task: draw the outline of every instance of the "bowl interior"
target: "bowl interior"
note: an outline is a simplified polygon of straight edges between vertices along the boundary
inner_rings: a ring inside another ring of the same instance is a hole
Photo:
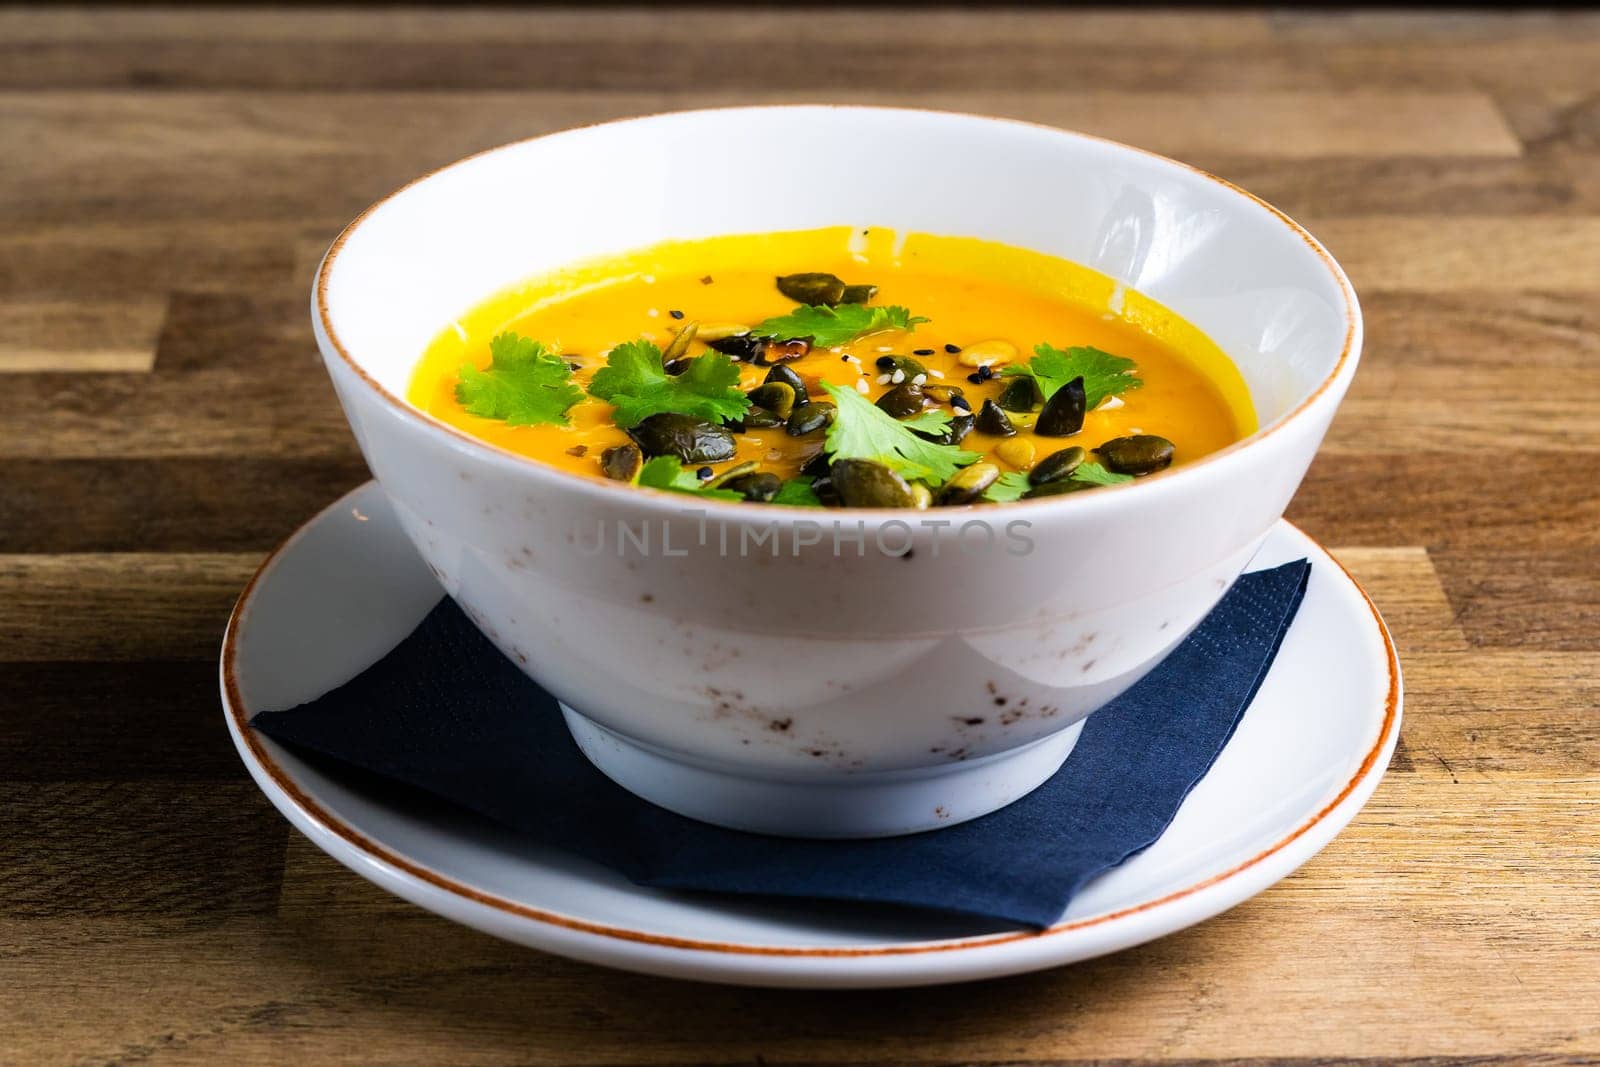
[[[1354,322],[1354,301],[1332,261],[1282,216],[1215,179],[1165,159],[1096,139],[1026,124],[944,113],[866,108],[793,107],[684,112],[578,129],[497,149],[441,170],[382,202],[347,233],[323,280],[324,319],[348,356],[384,389],[403,397],[414,364],[429,341],[456,316],[509,284],[568,263],[673,239],[854,224],[994,240],[1083,263],[1153,298],[1194,323],[1234,359],[1247,383],[1263,428],[1292,410],[1335,370]]]

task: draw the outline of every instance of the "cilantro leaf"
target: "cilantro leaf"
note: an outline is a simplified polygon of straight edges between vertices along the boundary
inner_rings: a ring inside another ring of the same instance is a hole
[[[984,500],[1000,503],[1020,500],[1032,487],[1023,471],[1004,472],[985,492]],[[1083,462],[1070,476],[1072,481],[1098,486],[1118,485],[1133,480],[1132,476],[1111,472],[1096,462]]]
[[[984,492],[984,499],[993,502],[1012,502],[1018,500],[1032,488],[1025,473],[1020,471],[1009,471],[1004,473]]]
[[[753,335],[781,340],[810,338],[814,346],[826,348],[843,344],[862,336],[892,329],[910,331],[917,325],[932,320],[919,316],[912,316],[906,308],[895,306],[878,307],[859,304],[843,304],[836,307],[800,305],[787,315],[767,319],[753,328]]]
[[[582,390],[571,382],[571,367],[541,343],[512,332],[504,332],[490,341],[491,363],[485,370],[466,362],[461,368],[455,391],[456,399],[469,414],[504,421],[513,427],[546,424],[566,425],[566,412],[584,396]]]
[[[646,487],[689,494],[709,499],[737,501],[743,499],[741,494],[728,490],[704,488],[702,482],[693,471],[687,470],[675,456],[664,455],[651,458],[641,468],[635,479],[635,484]]]
[[[619,427],[630,428],[651,415],[666,412],[680,413],[718,422],[743,416],[751,402],[738,388],[740,376],[738,368],[727,355],[711,351],[694,358],[680,375],[668,375],[664,370],[661,350],[650,341],[636,340],[617,345],[607,354],[607,366],[596,371],[589,385],[589,394],[615,405],[614,420]]]
[[[1105,467],[1098,463],[1090,461],[1082,463],[1071,475],[1073,480],[1101,486],[1105,486],[1123,484],[1134,480],[1133,476],[1109,471]]]
[[[1093,410],[1107,397],[1141,387],[1143,383],[1135,372],[1136,362],[1092,347],[1080,346],[1059,350],[1045,342],[1035,346],[1035,355],[1026,366],[1007,366],[1000,371],[1002,376],[1033,375],[1046,399],[1076,377],[1083,376],[1087,410]]]
[[[776,504],[807,507],[822,507],[821,501],[812,489],[812,478],[801,476],[785,481],[769,503]]]
[[[826,449],[835,458],[852,458],[873,460],[886,464],[904,477],[925,479],[934,485],[942,484],[960,468],[979,459],[979,454],[951,445],[936,444],[918,436],[905,424],[898,421],[861,395],[854,388],[823,383],[836,405],[836,416],[827,433]],[[919,429],[935,429],[934,421],[923,414],[916,421]]]

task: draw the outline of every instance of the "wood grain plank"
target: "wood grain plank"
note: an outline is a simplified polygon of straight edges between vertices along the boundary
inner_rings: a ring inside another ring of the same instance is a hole
[[[0,553],[23,553],[268,551],[304,520],[371,476],[358,455],[327,459],[287,460],[244,458],[46,460],[0,460]]]
[[[83,303],[54,302],[18,303],[0,302],[0,374],[39,372],[107,372],[146,373],[152,368],[166,302],[158,296],[142,300]]]
[[[0,671],[5,687],[5,714],[0,715],[0,782],[108,782],[124,784],[156,780],[244,782],[246,774],[222,725],[215,663],[207,657],[181,661],[7,663]]]
[[[1503,292],[1567,292],[1590,295],[1600,274],[1600,218],[1454,217],[1446,226],[1425,215],[1313,220],[1307,225],[1343,264],[1359,291],[1443,293],[1470,291]]]
[[[152,936],[133,929],[13,924],[7,931],[43,969],[59,975],[92,949],[104,988],[115,991],[143,982],[142,997],[116,997],[113,1018],[79,1018],[44,984],[25,989],[22,1009],[46,1023],[72,1022],[84,1055],[112,1058],[125,1043],[150,1044],[162,1033],[185,1034],[172,1059],[247,1059],[270,1054],[291,1031],[327,1061],[444,1060],[478,1063],[838,1062],[1021,1063],[1115,1059],[1489,1055],[1505,1047],[1581,1056],[1599,1042],[1595,1004],[1584,995],[1596,936],[1581,925],[1558,937],[1553,924],[1580,919],[1589,905],[1582,887],[1595,822],[1552,788],[1511,799],[1498,786],[1414,782],[1403,791],[1386,785],[1369,816],[1284,885],[1196,929],[1127,952],[1054,972],[962,987],[838,994],[703,987],[601,971],[505,945],[423,914],[310,910],[272,922],[238,919],[220,929]],[[1529,854],[1519,833],[1548,818],[1564,843]],[[1465,832],[1481,842],[1475,853],[1451,847]],[[271,1005],[282,1026],[251,1022]],[[1262,1012],[1296,1025],[1263,1028]],[[329,872],[365,895],[353,876]]]
[[[1471,644],[1498,648],[1586,651],[1600,650],[1600,547],[1592,543],[1532,551],[1443,548],[1431,554],[1451,602],[1456,607],[1458,623]]]
[[[1447,651],[1464,649],[1468,646],[1455,622],[1453,609],[1440,583],[1426,549],[1419,547],[1340,547],[1329,550],[1355,577],[1379,607],[1400,652],[1408,654],[1414,651]]]
[[[127,916],[141,921],[159,916],[210,921],[229,915],[269,913],[276,904],[288,827],[250,781],[190,783],[151,780],[136,783],[0,781],[0,918],[39,920]]]
[[[0,555],[0,662],[215,659],[229,610],[261,558],[257,553],[98,553],[94,554]]]

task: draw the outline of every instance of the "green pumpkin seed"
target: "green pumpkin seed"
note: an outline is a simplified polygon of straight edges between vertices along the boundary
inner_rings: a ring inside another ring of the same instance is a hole
[[[784,382],[772,381],[763,384],[750,391],[747,395],[752,404],[771,413],[781,420],[786,420],[795,406],[796,398],[794,387]]]
[[[870,284],[846,285],[840,300],[841,304],[867,304],[877,295],[877,286]]]
[[[945,506],[958,506],[975,502],[997,480],[1001,472],[995,464],[978,462],[961,469],[946,482],[939,495],[938,502]]]
[[[1003,410],[991,399],[986,398],[976,418],[976,426],[978,430],[993,436],[1010,437],[1017,432],[1011,421]]]
[[[685,463],[712,463],[732,458],[737,450],[734,437],[726,428],[703,419],[677,413],[659,413],[648,417],[626,432],[648,456],[673,455]]]
[[[841,302],[846,289],[845,283],[834,274],[822,272],[808,272],[781,276],[776,279],[777,288],[786,296],[798,303],[812,305],[834,306]]]
[[[642,467],[643,455],[639,447],[632,444],[625,444],[605,449],[600,456],[601,470],[608,479],[627,482],[632,481]]]
[[[1156,435],[1140,434],[1112,439],[1096,447],[1094,451],[1101,456],[1110,471],[1137,476],[1146,475],[1164,469],[1172,463],[1176,447],[1168,439]]]
[[[840,459],[833,462],[830,470],[832,485],[846,507],[875,507],[908,508],[915,507],[917,499],[910,486],[900,475],[883,464],[861,459]]]
[[[1036,380],[1030,375],[1021,375],[1013,378],[1003,390],[998,400],[999,407],[1012,412],[1032,412],[1042,401],[1042,395]]]
[[[1028,474],[1028,479],[1031,484],[1037,486],[1069,478],[1072,474],[1085,460],[1087,454],[1082,447],[1072,446],[1050,454],[1036,464]]]
[[[685,355],[690,344],[697,335],[699,325],[697,321],[689,321],[679,330],[662,354],[663,364],[671,362]]]
[[[773,473],[757,471],[740,475],[721,482],[719,487],[740,493],[746,501],[766,503],[770,501],[782,487],[782,479]]]
[[[835,412],[834,405],[820,402],[813,402],[797,406],[790,415],[785,428],[788,435],[797,437],[806,435],[823,429],[832,423]]]
[[[1082,429],[1086,407],[1086,397],[1083,379],[1081,375],[1057,389],[1045,402],[1034,428],[1036,433],[1043,436],[1060,437],[1069,436],[1078,432]]]
[[[921,387],[908,382],[895,387],[884,394],[875,402],[878,408],[898,419],[906,418],[921,412],[924,406],[925,396]]]

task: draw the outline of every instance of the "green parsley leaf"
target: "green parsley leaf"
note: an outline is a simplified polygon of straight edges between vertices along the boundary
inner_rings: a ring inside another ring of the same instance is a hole
[[[904,423],[898,421],[850,387],[823,383],[836,405],[836,416],[827,433],[826,449],[835,458],[871,459],[883,463],[907,478],[922,478],[936,486],[949,479],[958,469],[979,459],[979,454],[951,445],[936,444],[919,437]],[[912,421],[919,429],[934,430],[942,427],[949,417],[937,422],[924,414]]]
[[[689,415],[715,422],[742,417],[751,404],[738,387],[740,376],[738,368],[725,354],[710,351],[694,358],[680,375],[669,375],[664,371],[661,350],[651,342],[636,339],[613,347],[607,357],[607,365],[596,372],[589,385],[590,394],[615,405],[614,420],[619,427],[630,428],[652,414],[667,412]]]
[[[582,390],[570,381],[571,371],[569,365],[539,342],[512,332],[504,332],[490,341],[491,364],[482,371],[471,363],[463,364],[455,391],[456,399],[469,414],[504,421],[513,427],[546,424],[566,425],[566,412],[584,396]]]
[[[813,478],[801,476],[785,481],[769,503],[776,504],[806,507],[822,507],[821,501],[812,489]]]
[[[1103,486],[1123,484],[1134,480],[1133,476],[1109,471],[1100,464],[1092,461],[1083,463],[1071,474],[1072,480]]]
[[[1035,347],[1035,355],[1026,366],[1007,366],[1000,371],[1002,376],[1033,375],[1046,399],[1075,378],[1083,376],[1087,410],[1093,410],[1107,397],[1141,387],[1143,383],[1135,372],[1136,362],[1092,347],[1071,347],[1063,351],[1043,342]]]
[[[918,316],[912,316],[906,308],[895,306],[878,307],[859,304],[845,304],[835,307],[800,305],[787,315],[767,319],[753,328],[752,332],[757,336],[785,340],[810,337],[813,346],[825,348],[844,344],[863,336],[888,330],[911,331],[918,325],[932,320]]]
[[[985,492],[984,499],[996,503],[1012,502],[1021,499],[1032,487],[1023,471],[1004,472]],[[1098,486],[1119,485],[1133,480],[1132,476],[1111,472],[1098,463],[1084,462],[1072,473],[1071,480]]]
[[[706,488],[694,472],[684,468],[676,457],[664,455],[651,458],[641,468],[635,479],[635,485],[688,494],[710,499],[737,501],[743,499],[741,494],[728,490]]]
[[[1000,503],[1017,501],[1032,488],[1025,473],[1020,471],[1004,472],[984,493],[984,500]]]

